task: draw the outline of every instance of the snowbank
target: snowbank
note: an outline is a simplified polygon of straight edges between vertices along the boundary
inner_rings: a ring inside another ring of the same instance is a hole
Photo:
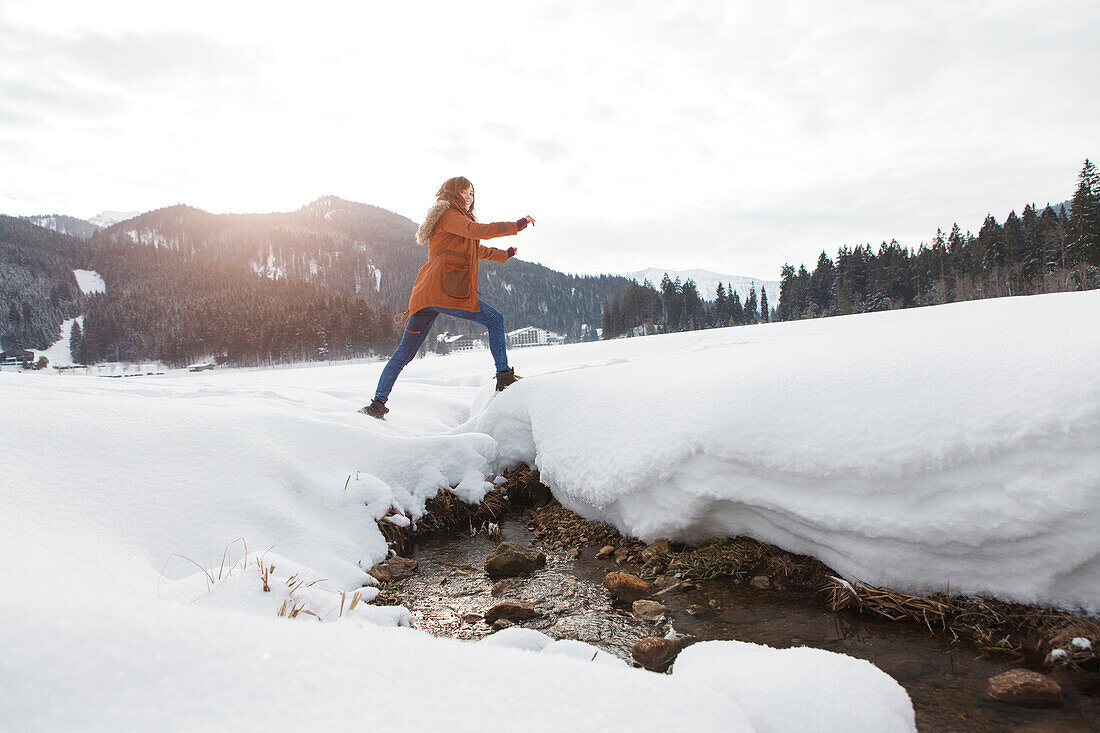
[[[1100,390],[1096,369],[1100,292],[993,301],[836,319],[524,350],[512,356],[524,380],[498,395],[492,389],[493,365],[484,351],[415,360],[396,384],[385,423],[355,413],[369,398],[383,364],[177,372],[127,381],[51,373],[0,373],[0,448],[6,479],[0,486],[0,552],[15,561],[0,568],[0,708],[18,729],[90,728],[311,727],[393,723],[393,704],[415,690],[418,722],[450,729],[802,729],[809,712],[862,692],[860,713],[878,729],[911,730],[912,718],[893,683],[869,666],[816,652],[696,644],[665,678],[592,657],[592,648],[517,632],[488,644],[458,644],[405,629],[407,611],[364,606],[376,592],[364,571],[388,552],[374,521],[393,508],[415,523],[426,499],[448,485],[473,502],[490,489],[493,471],[522,459],[534,463],[565,505],[645,538],[745,534],[818,557],[849,577],[911,589],[936,588],[1099,610]],[[799,711],[751,702],[795,698],[804,689]],[[717,666],[731,679],[703,686]]]
[[[680,654],[673,669],[673,677],[694,687],[714,689],[735,699],[758,731],[800,731],[804,733],[819,731],[916,731],[912,703],[902,686],[867,661],[822,650],[802,647],[777,650],[766,646],[736,641],[718,641],[693,645]]]
[[[320,624],[170,604],[137,603],[103,594],[75,597],[58,594],[0,600],[5,622],[0,630],[0,698],[6,727],[19,731],[91,730],[391,730],[411,724],[415,729],[446,731],[676,730],[753,731],[743,712],[730,697],[706,688],[628,668],[590,664],[567,658],[431,638],[418,631],[342,623]]]
[[[624,532],[648,540],[745,535],[820,559],[847,577],[917,592],[947,590],[1100,612],[1100,348],[1100,291],[1007,299],[634,340],[666,342],[662,350],[640,355],[641,344],[613,349],[620,360],[546,373],[507,390],[456,432],[486,433],[499,444],[503,465],[524,461],[538,467],[560,502],[588,518],[610,522]]]

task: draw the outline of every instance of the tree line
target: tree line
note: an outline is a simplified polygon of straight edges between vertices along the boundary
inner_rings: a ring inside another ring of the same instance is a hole
[[[636,281],[629,282],[625,290],[604,304],[602,312],[602,338],[611,339],[626,335],[638,335],[696,330],[767,322],[771,318],[766,290],[762,285],[758,301],[755,285],[752,284],[743,304],[739,293],[730,285],[718,284],[713,302],[704,299],[692,278],[682,283],[679,278],[671,280],[666,272],[658,289],[648,280],[641,284]]]
[[[1003,224],[988,214],[977,235],[962,232],[957,223],[946,234],[940,228],[931,242],[912,250],[893,240],[873,249],[870,245],[842,246],[834,259],[823,251],[812,270],[787,264],[782,267],[778,305],[770,311],[766,292],[762,287],[758,304],[754,287],[742,303],[739,294],[719,284],[713,303],[703,299],[694,282],[669,281],[667,273],[658,290],[649,281],[628,283],[626,289],[604,303],[602,321],[604,338],[799,319],[929,305],[984,298],[1100,288],[1100,177],[1094,164],[1086,158],[1072,201],[1040,210],[1033,203],[1008,214]]]
[[[307,281],[258,277],[247,269],[213,265],[175,250],[136,244],[108,244],[95,254],[93,265],[107,283],[106,292],[88,296],[83,329],[74,331],[71,341],[74,359],[82,363],[157,360],[173,367],[212,357],[241,366],[361,356],[388,352],[397,344],[391,309],[374,307],[359,298],[333,294]]]
[[[892,241],[873,249],[868,245],[840,248],[834,260],[823,251],[811,272],[802,264],[797,270],[787,263],[781,270],[780,300],[775,314],[776,320],[791,320],[937,304],[985,298],[1090,289],[1100,286],[1100,178],[1093,163],[1086,158],[1072,202],[1056,207],[1048,205],[1040,211],[1033,203],[1024,207],[1020,215],[1010,211],[1003,224],[988,214],[977,235],[962,232],[957,223],[945,234],[940,228],[931,242],[912,250]]]

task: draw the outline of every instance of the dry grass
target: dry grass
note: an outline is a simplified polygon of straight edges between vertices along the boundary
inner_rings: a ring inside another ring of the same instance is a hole
[[[348,613],[352,613],[362,600],[361,591],[357,591],[352,594],[350,602],[347,599],[347,592],[341,592],[341,600],[338,614],[338,618],[342,618],[346,608]]]
[[[310,615],[317,619],[318,622],[323,621],[319,615],[305,607],[305,603],[288,597],[283,602],[277,612],[277,616],[294,619],[301,615]]]
[[[405,600],[401,589],[402,581],[388,581],[380,583],[377,587],[379,591],[378,595],[370,603],[374,605],[391,606],[405,605]]]
[[[829,606],[831,610],[838,611],[846,609],[867,610],[892,621],[911,620],[920,622],[934,633],[933,625],[938,625],[940,629],[946,629],[951,612],[950,602],[907,594],[887,588],[875,587],[857,580],[850,583],[837,577],[829,575],[824,589],[829,595]]]
[[[234,540],[227,544],[223,551],[221,561],[216,572],[213,568],[212,556],[208,556],[208,562],[205,566],[185,555],[174,553],[167,559],[158,578],[157,585],[157,593],[159,599],[159,589],[166,569],[173,558],[178,558],[192,564],[202,572],[205,577],[208,593],[216,582],[226,579],[237,569],[243,569],[247,563],[248,552],[246,540],[242,537]],[[238,544],[242,546],[243,552],[241,559],[231,563],[232,554],[232,548]]]
[[[733,539],[715,540],[696,547],[687,547],[680,551],[671,551],[663,558],[659,555],[648,559],[647,566],[658,572],[699,580],[705,580],[722,577],[730,577],[741,580],[760,575],[766,576],[787,586],[801,588],[816,588],[828,571],[827,567],[813,557],[789,553],[778,548],[746,537],[739,537]]]
[[[868,612],[892,621],[918,622],[934,634],[949,633],[953,639],[966,641],[984,652],[1003,654],[1018,658],[1045,657],[1048,664],[1064,665],[1087,671],[1100,671],[1096,647],[1100,637],[1100,622],[1060,611],[987,599],[953,598],[948,594],[923,597],[883,587],[875,587],[858,580],[849,582],[831,575],[822,589],[828,596],[830,610]],[[1089,640],[1089,648],[1072,644],[1075,638]],[[1061,653],[1050,654],[1060,648]]]

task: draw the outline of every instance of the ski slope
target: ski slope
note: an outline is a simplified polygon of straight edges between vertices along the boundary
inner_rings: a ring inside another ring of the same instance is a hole
[[[0,449],[7,479],[0,488],[0,549],[7,555],[0,598],[0,704],[11,726],[23,730],[177,727],[315,727],[394,725],[391,707],[358,702],[415,689],[418,722],[447,729],[484,730],[489,701],[495,726],[540,729],[804,730],[807,718],[854,730],[913,730],[913,711],[902,687],[869,664],[822,652],[803,656],[752,645],[700,644],[667,677],[531,650],[529,638],[474,645],[430,638],[410,628],[403,609],[347,604],[350,595],[374,596],[365,571],[387,553],[374,521],[394,507],[414,522],[440,487],[476,501],[491,487],[492,474],[520,460],[535,464],[564,505],[646,539],[743,534],[817,556],[847,577],[914,590],[942,588],[1098,612],[1100,380],[1097,375],[1100,292],[974,302],[916,310],[513,351],[510,361],[526,379],[496,395],[488,351],[415,359],[396,384],[385,423],[354,412],[371,398],[382,363],[171,373],[123,380],[57,373],[0,373]],[[700,684],[716,670],[737,670],[753,684]],[[529,697],[492,694],[514,679],[524,679]],[[287,603],[315,612],[290,620],[276,616]]]

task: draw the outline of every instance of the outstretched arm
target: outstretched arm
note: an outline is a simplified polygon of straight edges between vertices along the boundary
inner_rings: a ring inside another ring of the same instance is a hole
[[[443,231],[470,239],[488,239],[502,236],[515,235],[520,230],[516,222],[500,222],[484,224],[476,222],[453,208],[443,214],[440,220],[440,225]]]

